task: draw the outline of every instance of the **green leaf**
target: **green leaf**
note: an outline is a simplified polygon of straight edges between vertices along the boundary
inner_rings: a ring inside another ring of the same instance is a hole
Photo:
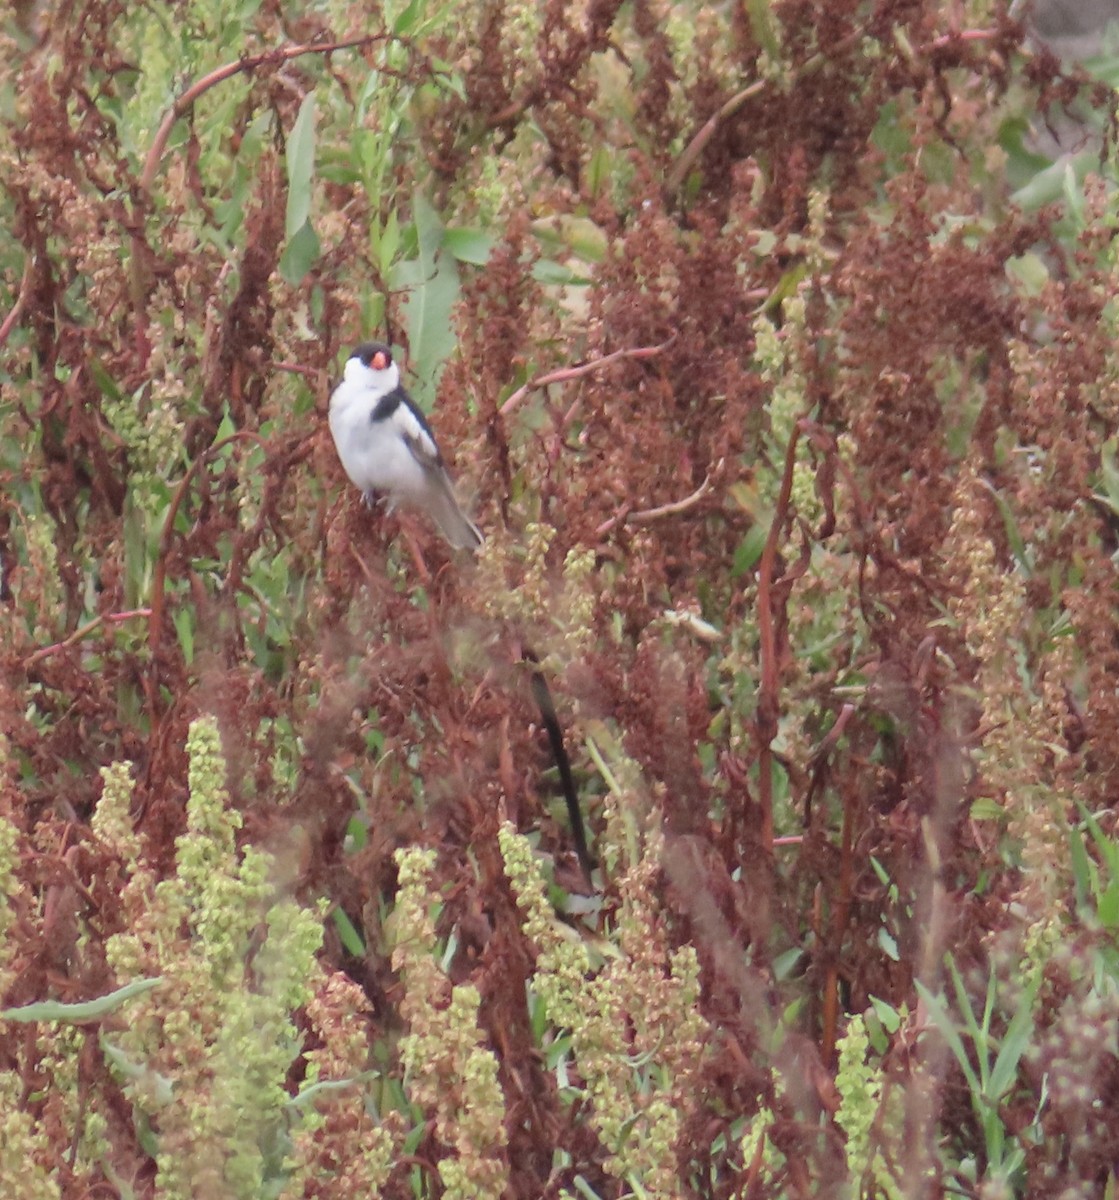
[[[1081,64],[1087,72],[1102,82],[1113,88],[1119,87],[1119,55],[1113,52],[1103,54],[1086,60]]]
[[[372,1079],[378,1078],[380,1073],[376,1071],[365,1071],[353,1076],[337,1080],[324,1080],[303,1087],[296,1096],[286,1101],[284,1108],[289,1111],[297,1111],[310,1105],[317,1098],[362,1084]]]
[[[365,848],[368,840],[368,825],[362,814],[356,812],[347,823],[344,843],[347,853],[357,852]]]
[[[604,190],[611,177],[611,170],[617,157],[605,144],[601,144],[592,152],[587,171],[587,187],[591,195],[597,198]]]
[[[892,961],[897,962],[901,961],[896,941],[887,929],[883,927],[878,929],[877,939],[879,946],[883,951]]]
[[[294,237],[307,223],[310,217],[315,153],[315,97],[313,91],[305,97],[287,143],[286,154],[288,181],[288,190],[285,231],[290,243]]]
[[[416,191],[413,203],[413,214],[417,240],[419,261],[424,272],[429,273],[434,270],[436,255],[442,242],[443,232],[443,224],[438,214],[422,192]]]
[[[1098,155],[1087,152],[1078,155],[1071,159],[1061,158],[1036,174],[1023,186],[1011,195],[1011,202],[1026,211],[1032,211],[1067,197],[1070,188],[1079,187],[1088,171],[1098,162]],[[1081,194],[1077,203],[1081,207],[1083,199]]]
[[[425,1122],[421,1121],[417,1127],[410,1131],[403,1141],[402,1150],[405,1155],[411,1155],[418,1147],[420,1143],[427,1134],[428,1130]]]
[[[897,100],[891,100],[882,107],[871,135],[872,143],[892,159],[898,159],[908,152],[911,144],[910,128],[908,122],[899,118]]]
[[[1016,114],[1007,117],[1001,124],[997,136],[998,145],[1007,153],[1007,174],[1010,185],[1015,188],[1024,186],[1039,173],[1051,165],[1051,160],[1034,148],[1034,138],[1030,121],[1023,114]]]
[[[1034,1030],[1033,1010],[1038,986],[1034,984],[1024,992],[1018,1007],[1008,1026],[988,1081],[987,1096],[992,1101],[998,1101],[1011,1086],[1017,1074],[1019,1064],[1028,1046]]]
[[[548,1026],[547,1007],[543,997],[529,989],[528,994],[529,1015],[534,1045],[540,1046]]]
[[[443,237],[443,248],[458,261],[479,266],[485,265],[491,254],[495,238],[475,229],[460,228],[446,230]]]
[[[589,278],[579,274],[564,264],[549,260],[540,259],[533,264],[531,273],[534,280],[547,286],[586,286],[591,282]]]
[[[1032,576],[1032,566],[1030,553],[1023,538],[1013,510],[1005,497],[986,480],[982,480],[994,499],[1003,521],[1009,545],[1014,558],[1023,574],[1028,578]]]
[[[733,578],[737,578],[751,570],[759,560],[763,552],[768,535],[768,522],[758,522],[753,525],[736,549],[732,565],[731,574]]]
[[[956,995],[957,1005],[965,1027],[975,1047],[980,1077],[985,1084],[989,1075],[989,1053],[988,1034],[990,1023],[990,1015],[993,1008],[995,980],[993,973],[989,974],[982,1023],[977,1019],[964,981],[953,958],[947,955],[947,965]]]
[[[1085,906],[1094,893],[1097,877],[1095,866],[1088,854],[1081,831],[1074,826],[1069,829],[1069,840],[1070,860],[1076,892],[1077,907]]]
[[[608,239],[602,228],[589,218],[570,216],[556,216],[535,220],[531,227],[532,233],[540,243],[544,253],[553,258],[566,258],[570,253],[585,262],[596,263],[603,261],[607,253]]]
[[[1081,802],[1077,801],[1079,809],[1091,836],[1107,868],[1112,875],[1119,875],[1119,845],[1103,831],[1095,817]]]
[[[981,1094],[980,1085],[966,1050],[942,997],[932,992],[917,979],[914,984],[920,998],[925,1005],[930,1019],[945,1039],[964,1075],[973,1096]]]
[[[88,366],[95,384],[103,396],[115,402],[123,402],[123,394],[102,363],[96,357],[91,357],[88,361]]]
[[[771,964],[773,976],[778,982],[784,982],[792,977],[794,972],[798,965],[804,952],[800,946],[795,946],[775,956]]]
[[[1107,930],[1114,931],[1119,925],[1119,880],[1113,880],[1098,898],[1096,914],[1101,925]]]
[[[216,445],[230,438],[237,430],[232,418],[232,415],[227,405],[223,410],[222,418],[215,432],[212,445]]]
[[[1114,513],[1119,514],[1119,471],[1116,460],[1116,442],[1114,438],[1109,438],[1103,445],[1101,449],[1100,466],[1100,480],[1103,489],[1102,493],[1096,493],[1096,498],[1107,505]]]
[[[575,1187],[586,1200],[601,1200],[601,1196],[581,1174],[575,1176],[573,1182]]]
[[[453,261],[448,258],[443,261],[437,273],[417,286],[410,295],[404,310],[419,395],[430,402],[444,361],[453,352],[456,342],[451,316],[460,294],[459,276]]]
[[[404,310],[415,385],[413,390],[423,406],[430,409],[444,362],[457,344],[450,316],[460,295],[459,277],[452,260],[447,259],[435,276],[419,284],[412,290]]]
[[[975,820],[984,820],[1005,821],[1007,817],[1006,808],[991,797],[980,797],[973,802],[969,811],[970,819]]]
[[[385,221],[384,226],[376,240],[375,250],[379,263],[382,276],[388,277],[396,259],[399,251],[401,240],[401,233],[397,211],[392,209]]]
[[[808,274],[808,265],[804,262],[800,262],[792,268],[784,273],[773,290],[766,299],[762,307],[764,312],[773,312],[788,298],[796,292],[800,284]]]
[[[770,0],[747,0],[746,7],[752,34],[757,42],[773,62],[779,62],[781,55],[781,44],[772,12]]]
[[[175,611],[172,618],[178,639],[183,652],[184,660],[187,666],[193,664],[194,646],[194,630],[193,609],[184,607]]]
[[[423,0],[412,0],[397,17],[393,23],[393,32],[399,36],[406,36],[412,32],[417,22],[417,18],[423,11],[424,5]]]
[[[901,1020],[898,1010],[884,1000],[872,995],[870,1001],[875,1013],[888,1033],[895,1034],[900,1026]]]
[[[365,953],[365,946],[362,937],[344,911],[340,907],[335,907],[332,916],[340,939],[347,952],[356,957],[363,957]]]
[[[1073,162],[1066,162],[1062,182],[1062,191],[1069,214],[1078,229],[1083,228],[1086,223],[1085,216],[1086,202],[1083,187],[1083,172],[1079,173],[1074,169]]]
[[[309,221],[302,225],[290,239],[281,257],[279,264],[280,273],[286,281],[294,286],[302,280],[320,256],[320,242]]]
[[[569,1057],[573,1044],[574,1038],[569,1035],[561,1035],[548,1044],[545,1050],[545,1067],[549,1070],[555,1070],[561,1062]]]
[[[95,1020],[113,1013],[129,1001],[151,990],[163,982],[162,976],[136,980],[106,995],[90,1001],[69,1004],[56,1001],[40,1001],[17,1008],[0,1011],[0,1019],[16,1022],[55,1021],[74,1023]]]
[[[429,59],[431,69],[434,74],[434,82],[440,87],[448,91],[459,100],[465,103],[468,99],[464,79],[461,72],[455,70],[454,65],[438,58]]]
[[[167,1076],[153,1069],[145,1063],[136,1061],[101,1033],[99,1037],[100,1047],[108,1063],[119,1076],[130,1083],[140,1084],[145,1094],[151,1098],[155,1105],[160,1107],[170,1104],[174,1098],[174,1085]]]
[[[413,208],[414,224],[412,229],[417,257],[395,264],[389,276],[390,290],[408,292],[404,315],[410,358],[409,365],[414,373],[412,392],[422,408],[430,408],[443,364],[456,345],[451,316],[460,294],[460,283],[456,261],[450,254],[442,252],[444,231],[441,219],[424,196],[417,192]]]
[[[1031,251],[1023,255],[1006,259],[1005,269],[1008,276],[1021,284],[1026,295],[1031,298],[1038,297],[1050,280],[1050,273],[1044,259],[1038,254]]]
[[[880,883],[886,886],[890,886],[890,877],[884,866],[872,855],[870,858],[870,863]]]

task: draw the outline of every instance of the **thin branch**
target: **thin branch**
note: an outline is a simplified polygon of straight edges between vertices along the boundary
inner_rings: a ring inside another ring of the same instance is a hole
[[[813,762],[818,762],[823,759],[838,742],[855,711],[855,706],[850,703],[845,703],[829,731],[811,753],[809,758]]]
[[[336,42],[303,44],[276,48],[229,63],[213,70],[183,92],[164,116],[149,151],[140,180],[140,187],[145,193],[150,190],[174,125],[206,91],[229,78],[246,71],[252,71],[263,65],[277,65],[303,55],[314,53],[322,54],[344,49],[360,47],[390,37],[387,32],[359,35]]]
[[[141,608],[121,612],[101,614],[80,627],[62,641],[40,648],[27,657],[24,665],[28,666],[71,646],[82,640],[103,624],[121,622],[134,618],[150,616],[150,608]]]
[[[322,372],[319,368],[312,367],[280,361],[270,363],[270,368],[275,371],[298,375],[308,380],[313,385],[317,385]]]
[[[216,85],[240,73],[252,71],[263,65],[277,65],[307,54],[327,54],[337,50],[360,47],[392,37],[387,32],[360,35],[334,42],[312,43],[280,47],[242,58],[215,69],[186,89],[165,113],[148,152],[139,181],[139,193],[145,197],[149,195],[175,123],[188,112],[199,98]],[[133,234],[131,281],[133,303],[139,315],[145,310],[146,259],[142,249],[147,245],[141,232]],[[146,362],[150,348],[141,321],[137,328],[137,338],[142,360]]]
[[[942,35],[931,42],[923,49],[932,50],[937,50],[946,48],[958,42],[965,42],[991,40],[998,36],[999,31],[995,29],[970,29]]]
[[[833,903],[831,929],[826,937],[825,970],[822,991],[821,1022],[821,1041],[826,1062],[833,1063],[840,1010],[840,964],[842,956],[840,949],[848,930],[849,916],[853,898],[855,874],[853,854],[856,814],[856,801],[850,788],[843,788],[843,818],[838,875]]]
[[[21,316],[25,304],[33,273],[33,252],[28,252],[18,293],[12,308],[0,326],[0,345],[4,344]]]
[[[678,192],[695,163],[714,136],[720,125],[736,113],[746,101],[761,94],[771,82],[767,77],[754,82],[731,97],[708,120],[684,149],[669,175],[665,185],[666,195],[671,196]],[[795,78],[803,78],[831,62],[848,47],[860,41],[866,32],[860,28],[847,35],[830,48],[827,54],[819,52],[807,59],[795,73]]]
[[[756,81],[732,97],[718,110],[712,115],[683,151],[668,178],[665,190],[670,194],[677,192],[695,163],[715,134],[720,124],[729,118],[748,100],[760,94],[767,86],[769,80],[762,79]]]
[[[695,491],[688,496],[680,500],[649,509],[630,513],[627,518],[629,523],[648,524],[665,516],[676,515],[685,512],[692,508],[710,491],[713,475],[719,472],[724,461],[720,459]]]
[[[774,574],[778,543],[788,515],[794,476],[798,443],[805,424],[799,420],[794,427],[787,446],[782,482],[773,517],[759,563],[757,582],[757,598],[760,676],[756,725],[759,748],[759,797],[762,819],[762,844],[766,853],[771,853],[773,844],[772,743],[777,731],[779,706],[779,673],[773,593]]]
[[[724,460],[720,459],[695,491],[683,499],[648,509],[635,511],[623,510],[597,527],[595,531],[596,536],[603,536],[615,527],[629,523],[648,524],[667,516],[678,515],[694,507],[710,491],[713,477],[721,470]]]
[[[657,346],[622,349],[597,359],[537,376],[512,393],[501,406],[499,411],[502,416],[508,416],[531,392],[555,383],[566,382],[585,376],[622,359],[633,358],[639,359],[652,357],[662,353],[674,339],[674,336]]]

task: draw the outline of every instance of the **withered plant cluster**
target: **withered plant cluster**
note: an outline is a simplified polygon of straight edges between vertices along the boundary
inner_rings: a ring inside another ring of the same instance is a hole
[[[1111,1196],[1119,1160],[1119,840],[1117,344],[1115,222],[1102,153],[1094,175],[1047,166],[1027,130],[1100,95],[1025,41],[1003,5],[975,0],[760,0],[745,4],[413,0],[385,5],[66,0],[11,6],[0,35],[0,1195],[7,1197],[600,1197]],[[476,561],[453,555],[420,517],[365,508],[338,466],[324,418],[347,349],[372,334],[394,342],[488,542]],[[551,685],[599,863],[591,884],[581,876],[530,678],[534,657]],[[1051,207],[1016,204],[1015,189],[1056,178]]]

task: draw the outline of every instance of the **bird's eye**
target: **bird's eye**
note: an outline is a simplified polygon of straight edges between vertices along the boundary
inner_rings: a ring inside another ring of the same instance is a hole
[[[386,351],[380,350],[374,354],[370,364],[372,368],[379,371],[385,369],[389,365],[391,360],[389,355]]]

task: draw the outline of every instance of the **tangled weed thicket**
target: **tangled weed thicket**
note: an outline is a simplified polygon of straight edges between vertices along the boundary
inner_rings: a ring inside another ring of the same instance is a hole
[[[278,5],[70,3],[14,6],[0,35],[0,344],[0,1192],[5,1196],[1100,1196],[1114,1193],[1119,1092],[1119,849],[1112,811],[1118,786],[1116,230],[1108,162],[1047,167],[1025,133],[1063,105],[1105,103],[1101,88],[1028,51],[1001,4],[776,0],[737,5],[407,3]],[[421,522],[364,510],[336,462],[323,417],[331,380],[349,346],[373,333],[396,341],[489,540],[476,564],[453,558]],[[524,648],[539,654],[559,702],[602,867],[600,894],[581,885],[528,686]]]

